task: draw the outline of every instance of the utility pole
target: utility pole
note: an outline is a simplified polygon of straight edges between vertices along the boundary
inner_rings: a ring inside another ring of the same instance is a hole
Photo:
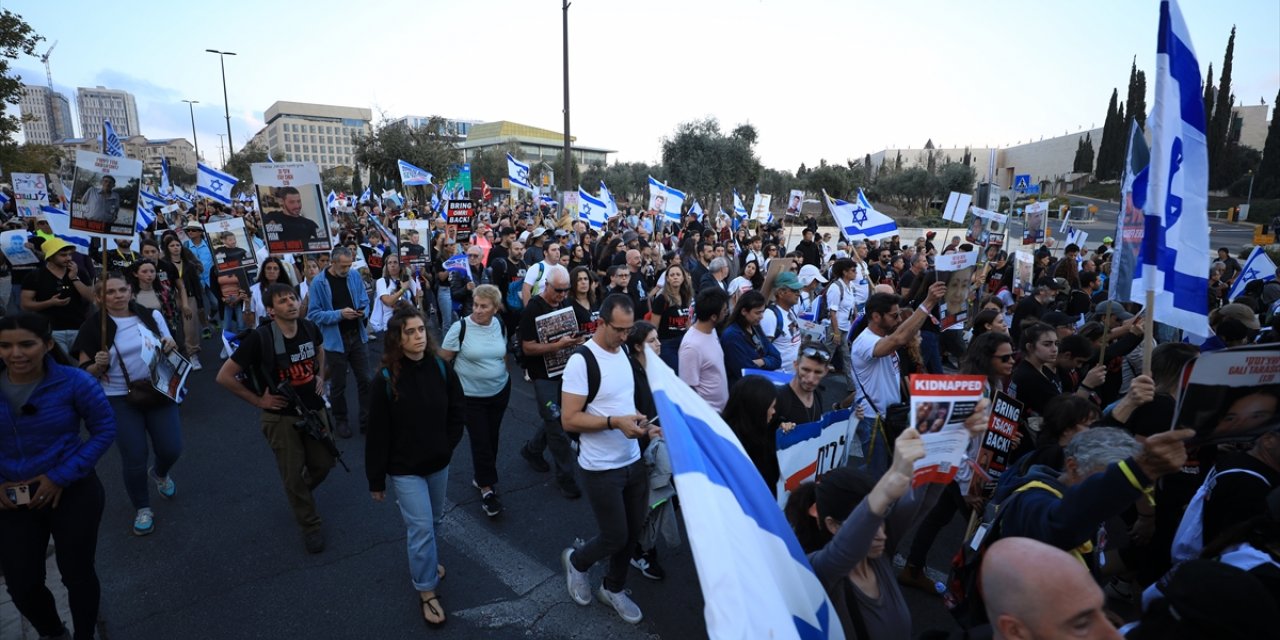
[[[188,103],[193,135],[193,144],[196,157],[198,163],[200,158],[194,115],[193,105],[199,103],[199,101],[188,100],[184,99],[182,102]]]
[[[224,151],[224,139],[227,134],[218,134],[219,139],[220,167],[225,168],[226,160],[226,155]]]
[[[573,160],[570,143],[570,114],[569,81],[569,48],[568,25],[568,11],[572,2],[564,0],[562,9],[563,15],[563,66],[564,136],[563,141],[564,179],[571,181],[572,175],[571,164]]]
[[[226,120],[227,134],[226,133],[227,152],[227,156],[232,155],[232,144],[231,127],[229,113],[229,104],[226,81],[225,70],[225,56],[232,56],[237,55],[233,52],[226,52],[213,49],[206,49],[207,52],[213,53],[219,55],[222,81],[222,86],[224,93],[224,112]]]

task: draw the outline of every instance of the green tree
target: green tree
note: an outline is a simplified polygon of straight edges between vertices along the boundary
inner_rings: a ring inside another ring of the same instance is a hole
[[[565,164],[563,155],[563,151],[557,153],[554,159],[545,163],[554,172],[555,178],[554,183],[559,191],[572,191],[576,190],[579,184],[582,174],[577,162],[570,162],[570,168],[573,173],[569,176],[562,175],[564,170]]]
[[[1210,189],[1223,188],[1237,176],[1230,173],[1228,158],[1235,153],[1228,148],[1234,146],[1232,139],[1239,136],[1232,133],[1234,119],[1232,111],[1234,97],[1231,93],[1231,78],[1233,62],[1235,28],[1233,25],[1226,49],[1220,78],[1216,91],[1212,116],[1206,113],[1207,123],[1207,131],[1206,135],[1210,173]]]
[[[169,171],[171,184],[180,185],[185,188],[194,189],[197,178],[196,173],[176,163],[171,162]]]
[[[363,194],[364,188],[358,163],[353,172],[351,189],[353,193],[357,198]]]
[[[673,135],[662,139],[662,155],[667,181],[673,188],[702,194],[726,192],[733,187],[754,189],[760,178],[762,167],[753,150],[758,135],[754,127],[748,124],[738,125],[728,136],[721,132],[718,121],[713,117],[680,124]]]
[[[353,190],[351,179],[353,171],[350,167],[339,166],[321,170],[322,191],[327,194],[330,190],[339,193],[345,193]]]
[[[20,78],[13,73],[11,61],[15,60],[21,55],[35,55],[37,44],[43,40],[19,15],[4,9],[0,14],[0,100],[14,106],[19,104],[22,94],[22,83]],[[0,114],[0,146],[9,147],[11,152],[14,145],[14,137],[21,125],[20,117]]]
[[[1264,146],[1261,162],[1256,171],[1256,181],[1254,185],[1254,193],[1261,198],[1280,198],[1280,117],[1272,116]],[[1273,104],[1280,105],[1280,92],[1278,92],[1276,100]]]
[[[854,181],[854,176],[847,166],[829,164],[823,158],[817,167],[810,169],[806,174],[804,183],[806,190],[812,193],[819,194],[825,191],[830,197],[848,199],[857,187]]]
[[[767,168],[763,168],[760,175],[759,185],[762,193],[773,194],[775,202],[779,202],[788,196],[790,190],[803,187],[790,171]]]
[[[237,178],[238,182],[236,186],[237,190],[245,190],[252,186],[251,164],[267,162],[267,153],[266,149],[256,144],[249,144],[234,152],[231,157],[223,167],[223,171]]]
[[[1126,103],[1129,117],[1124,128],[1124,133],[1127,137],[1127,133],[1131,128],[1128,124],[1136,119],[1140,126],[1145,127],[1146,117],[1146,107],[1145,100],[1146,88],[1145,73],[1136,67],[1136,55],[1132,64]]]
[[[1114,180],[1119,177],[1125,146],[1124,105],[1118,101],[1118,89],[1113,89],[1104,123],[1102,138],[1100,142],[1096,160],[1095,174],[1098,180]]]
[[[886,175],[876,183],[876,192],[879,197],[892,203],[907,212],[920,213],[926,210],[929,203],[939,190],[940,182],[937,176],[930,175],[924,167],[913,167]]]
[[[943,166],[937,174],[937,182],[936,189],[933,195],[938,198],[944,198],[952,191],[964,193],[972,192],[976,179],[976,171],[973,167],[959,163],[950,163]]]
[[[1094,151],[1090,133],[1087,133],[1085,137],[1080,138],[1073,166],[1073,172],[1080,173],[1090,173],[1093,171],[1094,157]]]
[[[647,201],[648,189],[648,179],[650,175],[658,179],[662,179],[665,173],[660,166],[653,166],[639,162],[630,163],[615,163],[606,167],[603,179],[613,195],[621,203],[640,201]]]
[[[447,134],[444,119],[433,115],[427,124],[419,127],[410,127],[402,123],[393,123],[384,119],[374,126],[369,134],[359,134],[353,137],[356,162],[367,166],[383,180],[399,186],[398,160],[403,160],[432,173],[440,182],[453,174],[455,165],[462,162],[462,153],[454,144],[453,137]]]
[[[48,145],[26,144],[19,145],[13,144],[0,144],[0,164],[6,172],[41,173],[46,174],[56,172],[63,164],[65,157],[58,148]]]
[[[519,144],[513,141],[501,146],[478,150],[473,154],[470,161],[473,185],[478,186],[482,177],[492,187],[501,187],[504,179],[508,177],[508,169],[506,154],[510,153],[519,160],[521,157]]]

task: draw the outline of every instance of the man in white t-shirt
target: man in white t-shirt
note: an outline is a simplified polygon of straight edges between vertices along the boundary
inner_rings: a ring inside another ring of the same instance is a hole
[[[858,424],[857,433],[864,455],[870,454],[866,460],[867,470],[877,478],[887,470],[890,459],[887,442],[882,434],[873,433],[877,416],[884,416],[889,406],[901,402],[901,373],[897,351],[913,341],[924,322],[931,321],[931,311],[946,293],[946,284],[936,282],[929,287],[925,301],[906,319],[902,321],[899,309],[901,298],[893,294],[877,293],[868,298],[866,309],[867,327],[852,342],[850,367],[854,380],[854,391],[865,412],[865,416]]]
[[[556,243],[548,243],[544,249],[544,260],[535,264],[527,269],[521,294],[522,299],[526,305],[531,297],[539,295],[545,287],[550,267],[560,263],[560,245]]]
[[[782,363],[781,371],[793,374],[795,361],[803,338],[799,320],[795,307],[799,299],[802,286],[797,276],[789,271],[782,271],[776,278],[773,284],[774,303],[766,308],[760,323],[760,329],[779,352]]]
[[[614,608],[624,621],[635,624],[643,618],[640,610],[624,590],[633,550],[637,545],[647,513],[648,471],[641,459],[637,437],[660,437],[662,431],[635,407],[635,373],[624,344],[634,325],[635,311],[631,298],[624,294],[611,294],[601,303],[599,328],[585,347],[597,365],[599,377],[592,390],[587,356],[580,350],[570,358],[564,371],[561,400],[563,428],[580,434],[578,463],[583,470],[583,484],[601,533],[577,549],[569,546],[561,555],[572,600],[585,607],[592,601],[588,572],[599,561],[609,559],[605,577],[596,597]]]

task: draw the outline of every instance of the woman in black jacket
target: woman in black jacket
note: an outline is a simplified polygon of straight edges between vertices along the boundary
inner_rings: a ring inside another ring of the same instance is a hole
[[[452,453],[461,438],[465,421],[464,394],[459,380],[451,365],[437,355],[435,345],[426,332],[425,319],[415,308],[396,311],[387,325],[382,368],[371,392],[371,408],[366,449],[366,470],[371,496],[377,502],[384,501],[387,481],[389,475],[407,528],[407,539],[412,582],[419,593],[424,621],[431,626],[443,625],[446,618],[435,590],[445,571],[438,561],[435,530],[443,518],[449,465]]]

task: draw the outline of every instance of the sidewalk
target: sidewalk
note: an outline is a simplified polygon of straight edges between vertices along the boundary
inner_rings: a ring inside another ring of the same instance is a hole
[[[5,578],[0,574],[0,638],[7,640],[37,640],[40,636],[21,615],[15,607],[5,586]],[[46,561],[46,584],[53,594],[60,615],[64,623],[70,627],[71,618],[67,601],[67,593],[61,582],[61,576],[51,549]]]

